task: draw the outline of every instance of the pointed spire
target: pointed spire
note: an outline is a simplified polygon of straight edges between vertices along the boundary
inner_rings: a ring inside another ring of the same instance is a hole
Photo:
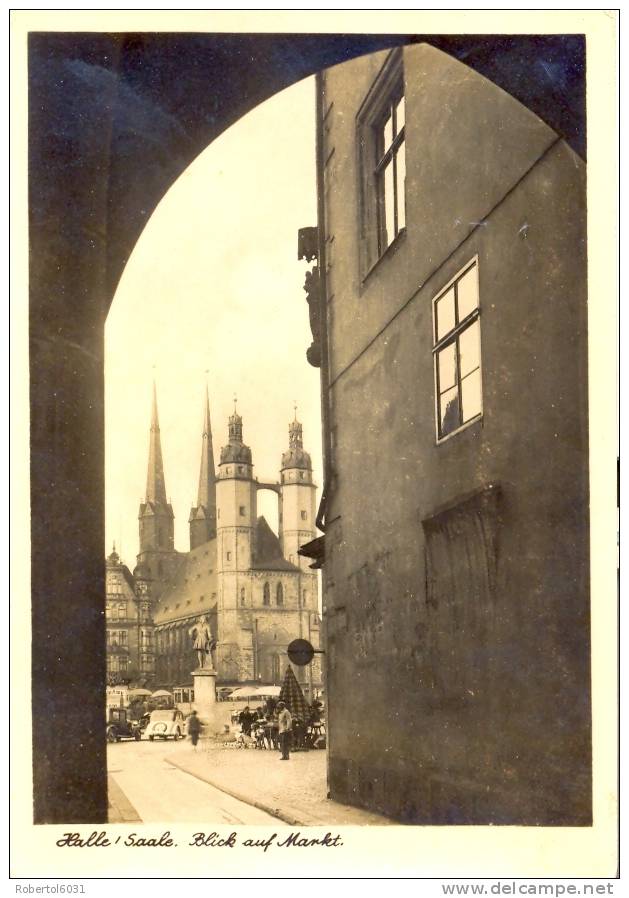
[[[206,508],[215,506],[215,474],[211,425],[208,387],[206,383],[204,421],[202,439],[202,449],[199,482],[197,502],[197,506]]]
[[[216,495],[215,474],[208,387],[206,383],[204,421],[202,439],[202,446],[197,505],[192,506],[189,519],[190,533],[190,546],[191,550],[216,537]]]
[[[162,456],[155,381],[153,381],[153,393],[148,465],[146,492],[146,502],[167,505],[164,473]]]

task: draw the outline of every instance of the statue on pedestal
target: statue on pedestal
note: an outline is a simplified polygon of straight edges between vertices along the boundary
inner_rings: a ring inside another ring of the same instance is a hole
[[[199,669],[213,669],[211,653],[218,643],[212,636],[211,630],[206,618],[203,614],[194,626],[190,628],[189,635],[193,636],[193,648],[197,652],[198,664]]]

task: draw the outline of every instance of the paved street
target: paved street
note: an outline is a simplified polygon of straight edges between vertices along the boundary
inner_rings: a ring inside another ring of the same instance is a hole
[[[108,774],[144,823],[161,822],[197,822],[220,824],[278,825],[278,820],[269,814],[230,796],[170,764],[166,757],[188,756],[192,754],[190,742],[135,742],[129,741],[108,745]],[[114,788],[116,794],[115,799],[120,793]]]
[[[361,825],[391,825],[391,821],[378,814],[329,800],[326,771],[326,755],[325,751],[291,752],[289,763],[278,763],[280,754],[276,751],[243,750],[206,745],[199,752],[177,751],[168,756],[173,765],[209,784],[219,787],[237,798],[275,814],[282,820],[292,826]]]

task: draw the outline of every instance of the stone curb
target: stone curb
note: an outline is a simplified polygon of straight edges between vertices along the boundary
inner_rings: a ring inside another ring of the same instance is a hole
[[[278,819],[291,826],[315,826],[326,825],[316,820],[307,821],[298,819],[290,816],[281,810],[252,799],[243,794],[226,787],[222,784],[211,779],[208,776],[197,773],[178,761],[171,757],[166,757],[165,760],[184,772],[216,788],[229,796],[270,814]]]
[[[108,788],[108,823],[113,824],[130,823],[143,822],[138,813],[112,775],[108,774],[107,780]]]

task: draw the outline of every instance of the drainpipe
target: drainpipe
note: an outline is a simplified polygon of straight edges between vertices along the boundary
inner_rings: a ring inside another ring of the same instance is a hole
[[[321,365],[320,370],[323,463],[324,469],[324,480],[321,498],[316,520],[317,528],[325,533],[326,500],[331,476],[331,451],[328,398],[329,384],[329,369],[327,315],[327,294],[324,201],[324,162],[323,129],[324,102],[323,91],[323,74],[319,71],[315,77],[316,103],[316,163],[317,197],[318,257],[319,274],[320,330]]]
[[[317,183],[317,226],[318,230],[320,321],[321,363],[320,377],[321,389],[321,408],[323,439],[324,484],[316,523],[318,528],[325,534],[326,501],[331,482],[331,444],[329,402],[329,366],[327,312],[327,288],[325,230],[324,155],[323,136],[324,98],[324,87],[323,72],[318,72],[315,79],[316,101],[316,161]],[[326,792],[330,795],[330,737],[328,724],[330,697],[327,676],[325,680],[326,698]],[[320,630],[321,643],[320,648],[327,652],[326,628],[323,620]],[[321,578],[322,593],[324,593],[324,577]]]
[[[312,660],[308,666],[309,690],[309,700],[311,705],[314,699],[313,687],[313,683]],[[308,628],[308,642],[312,645],[311,630],[311,612],[307,610]]]

